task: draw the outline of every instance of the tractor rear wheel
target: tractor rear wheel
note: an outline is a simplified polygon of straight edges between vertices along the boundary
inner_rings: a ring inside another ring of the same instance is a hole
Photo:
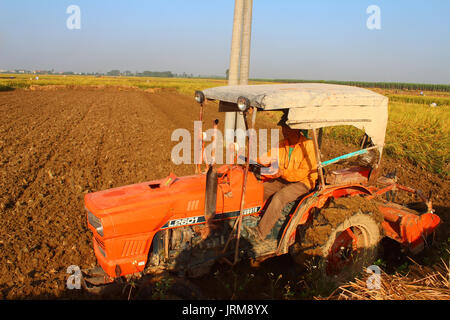
[[[375,203],[360,196],[335,199],[329,206],[318,211],[309,224],[301,231],[301,240],[292,246],[290,252],[295,261],[308,269],[314,269],[309,271],[317,271],[321,274],[321,278],[336,283],[341,283],[352,279],[366,267],[372,264],[377,254],[378,245],[382,237],[381,228],[382,216]]]

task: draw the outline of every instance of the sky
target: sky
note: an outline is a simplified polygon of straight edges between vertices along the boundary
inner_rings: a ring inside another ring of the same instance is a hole
[[[198,75],[224,75],[229,63],[234,5],[234,0],[0,0],[0,69],[17,69],[86,72],[106,72],[114,69],[136,71],[168,71]],[[376,81],[391,81],[450,84],[450,0],[340,0],[254,0],[250,68],[250,78]],[[371,4],[380,7],[380,29],[369,30],[366,23],[372,14],[365,12]],[[71,15],[65,12],[71,4],[80,7],[80,29],[69,29],[66,24]]]

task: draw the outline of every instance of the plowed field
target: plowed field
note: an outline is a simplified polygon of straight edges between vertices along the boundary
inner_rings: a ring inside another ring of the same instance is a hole
[[[0,298],[47,298],[67,296],[66,283],[68,266],[75,265],[85,268],[96,265],[91,243],[91,234],[87,228],[83,200],[85,193],[160,178],[172,172],[178,175],[194,174],[194,167],[185,165],[175,166],[170,159],[172,147],[178,142],[171,142],[172,131],[178,128],[185,128],[193,132],[193,121],[198,119],[199,108],[192,98],[172,92],[148,92],[110,88],[106,89],[61,89],[50,91],[33,91],[19,90],[0,93],[0,222]],[[400,181],[413,187],[419,187],[426,192],[433,190],[438,213],[448,215],[445,201],[449,197],[446,182],[434,175],[417,169],[406,163],[385,160],[388,170],[397,167]],[[217,104],[209,104],[205,108],[205,128],[211,128],[213,119],[217,118],[223,123],[223,114],[217,113]],[[336,144],[326,141],[324,154],[337,150]]]

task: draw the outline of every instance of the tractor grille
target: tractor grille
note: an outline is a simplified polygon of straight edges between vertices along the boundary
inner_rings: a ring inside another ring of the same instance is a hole
[[[143,240],[130,240],[125,242],[123,248],[122,253],[122,257],[125,257],[134,255],[138,255],[143,253],[145,248],[145,241]]]
[[[105,257],[106,257],[105,247],[103,242],[97,238],[95,236],[94,238],[95,240],[98,245],[98,248],[101,254]]]
[[[105,252],[102,248],[103,247],[98,246],[98,248],[101,254],[105,257],[106,257],[106,253]]]
[[[99,239],[96,237],[95,238],[95,239],[98,245],[104,249],[105,247],[104,243]]]

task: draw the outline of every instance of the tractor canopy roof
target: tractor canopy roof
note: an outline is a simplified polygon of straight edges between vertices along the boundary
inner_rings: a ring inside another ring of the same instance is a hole
[[[206,99],[220,101],[220,111],[238,111],[236,103],[239,97],[243,96],[249,100],[251,106],[263,110],[287,110],[288,116],[287,125],[295,129],[311,129],[331,126],[346,125],[351,125],[365,131],[375,145],[383,147],[388,117],[388,98],[382,95],[366,89],[351,86],[316,83],[295,83],[290,84],[246,85],[217,87],[207,89],[203,91]]]

